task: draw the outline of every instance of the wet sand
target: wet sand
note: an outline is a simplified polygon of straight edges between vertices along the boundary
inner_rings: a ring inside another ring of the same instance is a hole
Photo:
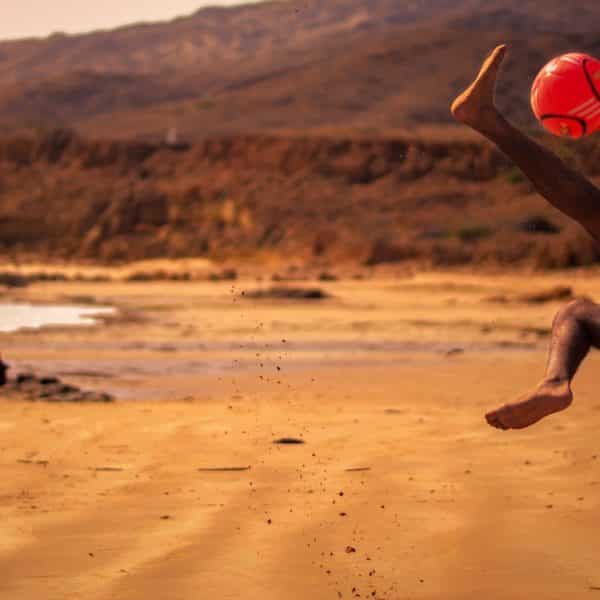
[[[336,298],[321,304],[247,303],[234,292],[257,284],[203,284],[42,284],[17,292],[18,299],[52,301],[61,297],[87,295],[122,309],[122,318],[102,328],[55,329],[2,336],[7,360],[20,364],[71,370],[93,385],[126,390],[132,400],[106,405],[21,403],[2,402],[0,459],[4,476],[0,485],[0,596],[13,599],[282,598],[372,598],[458,599],[476,597],[523,599],[588,598],[600,592],[597,558],[600,546],[594,533],[600,501],[598,430],[600,403],[596,396],[597,356],[587,361],[576,384],[574,406],[524,432],[502,432],[486,427],[483,413],[531,385],[544,367],[546,339],[543,332],[560,303],[499,305],[483,301],[490,295],[531,289],[532,278],[433,275],[404,281],[323,283]],[[578,293],[600,296],[600,278],[558,275],[535,278],[535,289],[570,282]],[[281,437],[301,438],[305,444],[277,445],[272,442]],[[134,371],[139,365],[162,366],[160,374]],[[463,347],[464,353],[445,354],[451,347]]]

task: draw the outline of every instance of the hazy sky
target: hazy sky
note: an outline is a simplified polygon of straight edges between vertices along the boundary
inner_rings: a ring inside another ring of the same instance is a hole
[[[248,2],[241,0],[67,0],[1,0],[3,6],[0,11],[0,39],[7,39],[34,36],[44,36],[57,31],[72,33],[82,32],[102,28],[110,28],[134,22],[163,20],[191,13],[203,6],[214,5],[234,5]]]

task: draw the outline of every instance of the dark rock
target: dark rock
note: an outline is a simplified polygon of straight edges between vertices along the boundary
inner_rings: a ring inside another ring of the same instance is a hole
[[[18,384],[22,384],[28,382],[32,382],[36,380],[35,375],[31,373],[21,373],[17,375],[16,382]]]
[[[526,303],[539,304],[553,301],[566,300],[574,298],[572,287],[564,286],[558,286],[545,291],[522,295],[517,297],[517,301]]]
[[[37,378],[34,374],[26,373],[22,373],[17,376],[14,382],[7,383],[6,388],[8,393],[12,392],[30,401],[36,401],[41,400],[49,402],[101,402],[105,403],[114,401],[114,397],[107,393],[91,391],[83,391],[79,387],[69,384],[63,383],[58,377],[47,377]]]
[[[4,386],[7,382],[7,378],[6,374],[9,369],[9,365],[0,359],[0,386]]]
[[[275,286],[267,289],[252,290],[245,292],[244,297],[252,299],[279,299],[302,300],[321,300],[330,298],[329,294],[319,288],[304,288],[281,286]]]
[[[20,275],[13,273],[3,272],[5,273],[0,273],[0,285],[12,288],[20,288],[28,286],[28,279]]]
[[[456,347],[458,348],[453,348],[448,350],[445,352],[445,356],[449,357],[459,355],[464,353],[465,352],[463,348],[460,348]]]
[[[59,390],[58,388],[58,393],[62,395],[66,395],[78,392],[80,391],[80,388],[71,385],[65,384],[61,384]]]
[[[51,385],[45,384],[41,389],[39,393],[39,398],[53,398],[61,396],[60,388],[59,384],[49,384]]]

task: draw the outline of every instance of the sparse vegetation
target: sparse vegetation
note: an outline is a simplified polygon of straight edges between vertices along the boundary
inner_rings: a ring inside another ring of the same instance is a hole
[[[196,102],[196,108],[201,111],[205,111],[214,109],[216,106],[216,101],[212,99],[203,99]]]
[[[515,166],[510,167],[505,173],[505,177],[508,182],[512,184],[517,185],[521,184],[527,181],[527,179],[521,170]]]
[[[187,272],[169,272],[167,271],[160,270],[156,271],[140,271],[133,273],[127,277],[127,280],[131,282],[140,282],[163,281],[188,281],[192,279],[191,274]]]
[[[559,234],[562,229],[545,217],[537,215],[527,218],[518,224],[517,229],[527,233],[552,235]]]
[[[472,243],[491,236],[493,235],[494,231],[491,227],[483,225],[468,225],[458,229],[455,234],[460,241],[466,243]]]

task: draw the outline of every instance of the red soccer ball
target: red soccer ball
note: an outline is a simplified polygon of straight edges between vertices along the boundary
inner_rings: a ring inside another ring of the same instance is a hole
[[[570,53],[554,58],[544,67],[537,76],[532,86],[531,103],[534,114],[547,130],[556,135],[578,138],[591,134],[600,128],[600,61],[588,55],[579,53]]]

